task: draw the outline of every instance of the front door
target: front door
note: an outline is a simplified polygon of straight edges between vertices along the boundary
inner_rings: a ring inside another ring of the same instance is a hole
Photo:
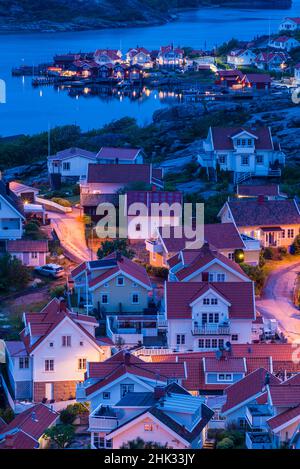
[[[45,396],[47,399],[48,400],[53,400],[54,398],[54,384],[52,383],[46,383],[45,388]]]

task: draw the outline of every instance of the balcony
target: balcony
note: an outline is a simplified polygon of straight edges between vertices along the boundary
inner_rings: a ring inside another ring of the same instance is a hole
[[[192,334],[195,335],[230,335],[230,325],[228,324],[205,324],[203,325],[197,326],[195,325],[192,330]]]
[[[98,432],[108,432],[114,430],[118,425],[118,421],[116,413],[112,409],[111,407],[107,406],[102,406],[102,405],[92,413],[89,418],[89,431]]]
[[[246,414],[245,412],[246,419],[249,425],[252,430],[264,430],[264,431],[268,429],[268,426],[266,422],[266,421],[273,416],[272,412],[269,406],[267,405],[251,405],[246,408]]]
[[[247,432],[246,435],[246,445],[247,449],[254,449],[252,450],[261,449],[272,449],[273,445],[272,446],[272,441],[270,436],[269,433],[265,432]]]
[[[163,249],[160,243],[156,240],[150,240],[148,239],[145,241],[146,245],[146,250],[152,253],[159,253],[163,252]]]

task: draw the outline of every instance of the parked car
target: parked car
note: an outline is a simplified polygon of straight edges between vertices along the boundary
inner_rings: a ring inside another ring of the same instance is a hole
[[[63,277],[65,273],[63,267],[57,264],[48,264],[38,267],[35,268],[35,271],[42,275],[54,278],[56,279],[57,278]]]

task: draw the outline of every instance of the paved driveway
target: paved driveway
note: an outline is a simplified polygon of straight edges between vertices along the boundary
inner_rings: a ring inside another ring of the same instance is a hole
[[[60,240],[62,247],[65,249],[67,257],[70,257],[75,262],[80,262],[91,259],[91,253],[86,244],[84,229],[84,225],[80,219],[80,209],[74,208],[72,212],[65,214],[47,211],[48,215],[51,220],[51,225]]]
[[[261,299],[256,301],[257,310],[264,316],[268,318],[275,318],[278,322],[283,332],[290,341],[300,341],[300,311],[293,304],[293,289],[297,274],[300,270],[300,263],[299,259],[293,262],[283,261],[278,264],[278,267],[270,273]]]

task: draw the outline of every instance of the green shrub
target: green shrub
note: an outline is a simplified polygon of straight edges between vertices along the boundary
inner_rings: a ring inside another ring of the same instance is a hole
[[[224,439],[217,443],[216,449],[233,449],[234,447],[234,443],[232,439],[228,438],[224,438]]]
[[[168,277],[169,270],[168,269],[164,267],[160,267],[152,266],[148,264],[146,267],[146,270],[149,275],[154,275],[152,276],[159,277],[165,279],[169,278]]]
[[[68,425],[73,423],[76,417],[76,415],[72,412],[66,408],[67,409],[63,409],[60,414],[60,421],[64,424]]]
[[[296,255],[300,254],[300,235],[297,235],[291,247],[291,252]]]
[[[59,197],[55,197],[51,198],[52,201],[64,207],[71,207],[71,203],[67,200]]]
[[[65,286],[63,285],[59,285],[51,289],[50,294],[51,298],[59,298],[64,297],[65,293]]]
[[[245,264],[240,264],[241,267],[251,280],[255,282],[255,288],[256,294],[260,294],[263,288],[265,283],[266,277],[265,271],[259,266],[254,266],[247,264],[243,263]]]
[[[0,409],[0,418],[1,418],[8,424],[13,420],[15,416],[13,410],[9,407],[8,407],[4,409]]]

